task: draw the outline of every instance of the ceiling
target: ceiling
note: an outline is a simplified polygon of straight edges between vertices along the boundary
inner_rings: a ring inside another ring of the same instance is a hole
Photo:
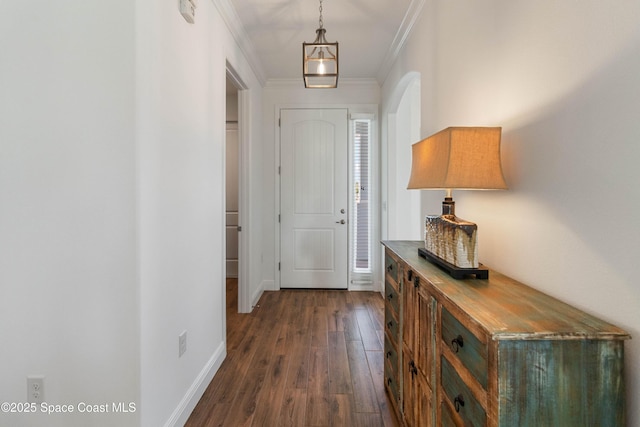
[[[420,11],[425,0],[323,0],[323,19],[327,42],[339,42],[339,79],[376,79],[383,82],[396,56]],[[302,78],[302,43],[314,41],[319,22],[319,0],[227,0],[222,2],[222,15],[251,64],[254,71],[263,84],[269,80]]]

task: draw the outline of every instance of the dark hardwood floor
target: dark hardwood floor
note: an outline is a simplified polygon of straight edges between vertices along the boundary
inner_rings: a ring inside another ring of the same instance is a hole
[[[384,302],[380,293],[319,290],[286,290],[264,293],[257,306],[251,314],[237,314],[237,282],[231,278],[227,282],[227,357],[186,423],[189,427],[212,426],[262,426],[275,427],[332,426],[395,427],[400,426],[390,409],[390,403],[384,391]]]

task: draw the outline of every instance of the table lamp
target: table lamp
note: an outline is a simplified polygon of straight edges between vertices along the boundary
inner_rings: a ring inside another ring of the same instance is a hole
[[[452,197],[452,189],[476,190],[507,189],[502,170],[500,159],[501,127],[449,127],[412,145],[412,168],[407,189],[444,189],[446,193],[442,206],[442,215],[427,215],[425,219],[425,249],[419,248],[419,255],[439,265],[455,278],[462,278],[471,274],[480,279],[488,279],[488,270],[478,263],[477,234],[477,224],[455,217],[455,203]]]

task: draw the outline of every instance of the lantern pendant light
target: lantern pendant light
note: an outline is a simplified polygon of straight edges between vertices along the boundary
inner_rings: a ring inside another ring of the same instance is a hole
[[[316,37],[313,43],[303,42],[303,75],[305,88],[336,88],[338,80],[338,42],[331,43],[327,42],[325,35],[326,31],[323,26],[322,4],[321,0],[319,10],[320,14],[319,19],[319,27],[316,31]]]

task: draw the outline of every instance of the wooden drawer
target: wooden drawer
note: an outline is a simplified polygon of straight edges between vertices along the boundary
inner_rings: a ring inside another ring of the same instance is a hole
[[[462,425],[467,426],[487,426],[487,421],[486,412],[474,396],[461,378],[445,357],[441,357],[441,383],[445,398],[450,406],[455,409],[457,417],[452,414],[442,415],[443,420],[447,418],[454,419],[458,417],[462,420]],[[443,408],[443,414],[446,414],[446,408]]]
[[[441,405],[441,419],[440,417],[442,427],[457,427],[456,420],[455,422],[454,417],[449,408],[448,404],[443,401]]]
[[[385,296],[387,304],[392,307],[397,317],[400,312],[400,305],[401,303],[399,295],[395,287],[387,280],[385,280]]]
[[[447,310],[443,307],[441,313],[442,330],[441,334],[444,344],[450,348],[453,354],[471,373],[486,391],[488,379],[487,345],[480,340],[471,332]]]
[[[385,253],[385,264],[386,274],[390,276],[396,283],[398,282],[399,274],[397,261],[387,253]]]
[[[398,352],[397,348],[393,344],[385,333],[385,358],[392,368],[393,368],[394,372],[398,372],[399,365]]]
[[[391,398],[396,406],[397,406],[400,399],[399,386],[396,374],[391,367],[389,363],[385,362],[385,386]]]
[[[385,329],[396,345],[400,345],[401,341],[400,330],[400,326],[396,316],[393,311],[392,307],[388,303],[385,306]]]

